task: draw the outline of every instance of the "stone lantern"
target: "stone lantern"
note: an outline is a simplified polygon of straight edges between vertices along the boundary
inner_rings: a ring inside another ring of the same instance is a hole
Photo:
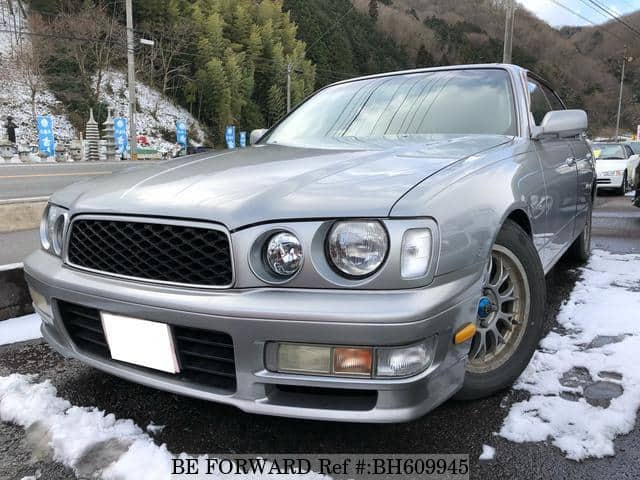
[[[2,159],[2,163],[10,163],[12,158],[16,153],[16,149],[13,143],[5,139],[0,139],[0,158]]]
[[[31,154],[31,150],[28,145],[20,145],[18,148],[18,153],[19,159],[21,163],[31,163],[32,159]]]
[[[84,160],[83,151],[83,146],[81,140],[72,140],[69,146],[69,154],[72,161],[77,162]]]

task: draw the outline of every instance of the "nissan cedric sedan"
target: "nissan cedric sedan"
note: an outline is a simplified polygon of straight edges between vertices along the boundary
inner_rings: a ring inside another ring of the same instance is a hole
[[[41,225],[41,249],[25,259],[25,272],[45,338],[55,350],[104,371],[147,386],[235,406],[247,412],[311,419],[364,422],[400,422],[419,417],[454,395],[468,399],[483,397],[510,386],[527,364],[542,334],[546,274],[564,253],[586,261],[590,251],[591,215],[595,183],[592,153],[582,135],[588,124],[584,111],[567,109],[543,79],[512,65],[480,65],[416,70],[371,76],[337,83],[318,91],[270,130],[253,132],[253,148],[206,153],[73,185],[52,195]]]

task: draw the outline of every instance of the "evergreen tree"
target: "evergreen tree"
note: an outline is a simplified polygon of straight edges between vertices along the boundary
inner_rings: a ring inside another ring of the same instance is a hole
[[[426,48],[424,44],[422,44],[417,54],[416,59],[416,67],[428,67],[436,65],[434,59],[431,54]]]
[[[378,9],[377,0],[370,0],[369,3],[369,16],[375,20],[377,20],[378,16]]]

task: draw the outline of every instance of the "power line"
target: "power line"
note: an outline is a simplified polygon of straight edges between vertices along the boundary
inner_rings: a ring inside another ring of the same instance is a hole
[[[604,12],[613,19],[619,23],[623,25],[629,30],[635,34],[640,37],[640,31],[635,28],[607,8],[601,5],[598,1],[594,0],[586,0],[589,2],[600,10]]]
[[[609,34],[615,37],[620,41],[625,42],[623,38],[612,32],[602,26],[597,24],[590,19],[584,16],[567,6],[561,3],[557,0],[546,0],[558,6],[587,22],[592,25],[602,29]]]

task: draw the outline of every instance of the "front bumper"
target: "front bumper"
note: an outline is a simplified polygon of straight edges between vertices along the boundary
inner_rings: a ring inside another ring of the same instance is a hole
[[[144,385],[198,398],[233,405],[247,412],[310,419],[364,422],[397,422],[411,420],[431,410],[453,395],[462,385],[469,342],[454,346],[453,337],[456,330],[475,319],[482,283],[482,266],[469,267],[469,271],[437,277],[429,288],[389,291],[322,290],[269,288],[243,290],[207,291],[136,283],[78,271],[63,265],[60,259],[41,251],[29,255],[24,264],[28,284],[52,302],[54,318],[44,318],[42,332],[47,341],[63,355],[76,358],[96,368]],[[232,392],[182,380],[79,350],[68,335],[57,306],[58,301],[69,302],[117,314],[180,326],[225,332],[233,338],[237,389]],[[433,365],[428,370],[409,378],[384,380],[328,377],[276,373],[265,370],[264,348],[267,341],[281,341],[326,344],[387,346],[406,345],[436,335],[437,339]]]
[[[597,188],[601,189],[610,188],[619,188],[623,185],[624,179],[624,175],[612,176],[608,176],[598,175],[597,180]]]

